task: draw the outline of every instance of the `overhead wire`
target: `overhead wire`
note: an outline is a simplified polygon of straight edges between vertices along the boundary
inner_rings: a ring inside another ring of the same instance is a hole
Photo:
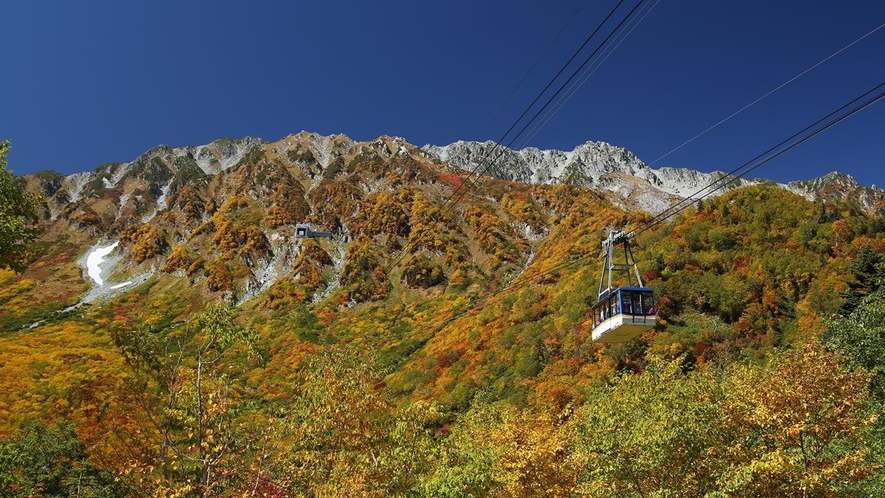
[[[630,20],[639,7],[643,5],[647,0],[640,0],[620,22],[559,88],[518,132],[503,149],[501,154],[486,163],[485,167],[481,169],[477,178],[468,185],[461,194],[456,197],[454,202],[449,205],[450,211],[465,194],[471,189],[475,187],[479,180],[491,167],[545,110],[600,51],[616,33],[618,33],[627,21]],[[505,138],[518,124],[539,99],[539,95],[508,131],[505,135]],[[503,139],[495,143],[494,149],[500,147],[500,143],[503,142]],[[550,85],[548,85],[542,93],[546,92]],[[602,25],[594,31],[594,35]],[[603,22],[604,25],[610,15]],[[616,8],[622,3],[620,1]]]
[[[885,92],[881,92],[801,138],[800,136],[875,92],[885,87],[884,81],[799,131],[734,169],[708,185],[700,189],[685,199],[676,204],[676,208],[672,207],[652,217],[652,219],[641,223],[642,226],[632,230],[634,236],[654,228],[662,223],[667,219],[685,210],[697,201],[707,197],[717,190],[725,187],[727,183],[739,179],[796,147],[863,110],[885,98]],[[596,255],[586,255],[556,265],[533,277],[533,279],[550,276],[561,270],[595,256]]]
[[[479,140],[483,134],[515,94],[525,81],[529,75],[540,62],[554,44],[559,38],[577,14],[585,4],[587,0],[583,0],[572,13],[554,37],[545,47],[540,54],[523,75],[519,81],[477,134],[475,141]]]
[[[775,145],[712,182],[654,217],[655,221],[653,225],[656,226],[668,218],[685,209],[700,198],[706,197],[713,192],[722,188],[729,183],[742,177],[761,166],[761,164],[752,164],[781,147],[811,129],[884,86],[885,82],[883,82],[860,95],[847,103]],[[816,132],[811,136],[815,136],[822,131]],[[796,147],[792,145],[788,150]],[[640,231],[646,231],[645,227]],[[831,125],[824,129],[828,129]]]
[[[495,141],[492,150],[496,149],[531,110],[584,49],[587,45],[597,34],[626,0],[619,0],[618,2],[565,63],[550,80],[545,86],[508,129],[504,133],[499,140]],[[443,205],[451,204],[451,200],[457,195],[459,189],[456,189]],[[486,168],[479,172],[476,177],[480,177],[490,166],[492,163],[487,163]],[[480,168],[477,168],[467,176],[468,180]],[[463,193],[455,199],[454,203],[456,203],[463,197]],[[488,153],[479,161],[481,162],[487,159]],[[467,186],[464,190],[464,194],[471,187]]]
[[[655,8],[662,0],[657,0],[646,10],[644,5],[637,15],[637,21],[630,26],[628,23],[629,30],[623,35],[619,34],[606,49],[602,52],[600,60],[586,68],[577,81],[573,83],[571,88],[562,96],[559,99],[552,109],[548,110],[540,122],[534,125],[528,135],[522,139],[516,148],[520,149],[524,147],[535,137],[577,92],[598,70],[645,19]]]
[[[637,234],[655,227],[668,218],[680,212],[696,201],[698,195],[705,197],[724,186],[727,182],[731,182],[743,176],[767,163],[860,111],[882,99],[884,95],[880,95],[818,130],[777,152],[770,157],[743,171],[741,169],[756,160],[847,107],[879,87],[875,87],[860,97],[822,118],[806,128],[732,171],[724,175],[709,185],[657,215],[647,222],[646,226],[633,232]],[[620,6],[625,0],[621,0],[591,35],[560,70],[502,137],[482,158],[479,165],[468,175],[468,179],[475,173],[477,178],[458,185],[452,194],[439,209],[443,214],[443,218],[447,215],[467,192],[477,186],[479,180],[501,156],[500,154],[491,161],[486,162],[485,167],[481,167],[483,162],[494,152],[519,123],[528,113],[583,49],[592,38]],[[883,24],[777,87],[688,141],[656,160],[657,161],[691,142],[767,97],[874,33],[885,25]],[[507,146],[512,145],[562,91],[612,37],[616,32],[620,36],[620,28],[631,18],[638,8],[644,4],[645,0],[641,0],[584,62],[531,119],[514,137]],[[661,0],[657,0],[653,6],[646,12],[641,17],[612,49],[610,45],[604,53],[605,58],[595,66],[588,68],[581,74],[580,83],[572,85],[565,97],[561,97],[552,113],[548,111],[544,118],[544,124],[560,109],[577,90],[605,61],[654,8]],[[575,259],[562,262],[532,277],[532,281],[545,277],[587,259],[587,255]],[[520,278],[516,278],[510,285],[490,296],[486,299],[508,292]],[[411,241],[389,267],[391,267],[400,261],[405,254],[408,247],[415,243]],[[537,133],[541,127],[536,125],[532,130],[533,135]],[[446,324],[463,315],[446,320]],[[480,308],[476,306],[463,314]],[[463,185],[463,192],[456,196]],[[513,91],[506,101],[512,96]]]
[[[498,107],[482,128],[476,135],[476,141],[479,140],[501,111],[513,97],[531,73],[549,51],[569,25],[587,1],[588,0],[581,0],[581,1],[556,34],[547,44],[535,60],[522,76],[504,100]],[[408,241],[396,257],[386,266],[384,272],[387,273],[403,259],[412,243]],[[445,201],[451,200],[451,197]],[[406,303],[403,303],[404,308]]]
[[[650,167],[675,152],[738,115],[813,70],[870,36],[885,26],[885,22],[877,27],[813,65],[771,90],[724,118],[684,142],[646,165]]]
[[[853,46],[866,38],[870,36],[883,27],[885,27],[885,23],[870,31],[833,53],[798,74],[745,106],[727,117],[721,120],[712,126],[677,147],[649,164],[650,166],[672,153],[688,144],[715,128],[726,122],[779,90],[816,68]],[[582,75],[582,78],[579,83],[574,84],[565,97],[561,97],[559,102],[556,105],[555,110],[546,114],[541,124],[537,125],[533,128],[530,136],[521,142],[523,145],[537,134],[540,130],[555,114],[575,93],[587,80],[608,58],[632,32],[658,4],[661,0],[657,0],[648,11],[643,14],[641,9],[640,11],[641,17],[620,40],[616,45],[607,47],[607,54],[604,50],[604,58],[596,64],[587,68]],[[466,192],[475,187],[478,181],[479,180],[473,180],[469,186],[457,197],[456,202],[460,200]],[[501,157],[501,154],[485,165],[487,166],[481,170],[483,174],[490,169],[491,165]],[[493,150],[499,146],[501,141],[495,143],[495,146],[491,149]],[[592,56],[596,54],[596,51],[585,61],[585,65]],[[488,153],[481,158],[480,162],[484,161]],[[525,131],[524,127],[517,136],[518,137]],[[604,45],[608,41],[607,37],[600,46]],[[537,115],[537,113],[530,122],[533,122]],[[514,142],[512,141],[508,144],[508,148]],[[611,33],[613,34],[619,29],[617,28]],[[474,172],[480,169],[477,167]],[[449,212],[452,208],[450,205]],[[553,98],[557,97],[555,94]],[[630,14],[628,14],[629,19]],[[549,104],[549,99],[547,104]]]
[[[770,148],[677,203],[642,223],[642,226],[634,230],[635,235],[657,227],[667,219],[686,209],[697,201],[709,195],[762,166],[885,98],[885,91],[877,95],[801,138],[799,136],[884,86],[883,82]],[[558,263],[528,278],[522,278],[523,274],[518,275],[511,283],[499,291],[485,297],[482,303],[476,304],[468,310],[430,325],[432,328],[444,326],[464,316],[482,309],[492,298],[508,294],[524,286],[544,280],[574,265],[586,262],[592,255],[585,255]],[[669,154],[691,142],[767,97],[873,34],[885,25],[883,24],[869,32],[805,70],[693,138],[673,150]],[[644,14],[631,31],[644,19]],[[617,46],[606,54],[607,58]],[[646,14],[656,6],[657,2]],[[786,144],[795,139],[794,143]],[[628,34],[618,44],[623,42]]]
[[[485,163],[485,168],[477,168],[468,174],[464,181],[460,182],[452,193],[437,210],[440,214],[440,219],[445,220],[452,210],[468,191],[476,186],[479,178],[486,173],[498,158],[490,162],[486,160],[493,152],[519,124],[523,119],[541,99],[606,24],[626,0],[619,0],[617,3],[558,71],[555,76],[551,79],[502,136],[494,145],[480,160],[480,164]],[[537,117],[562,90],[599,50],[636,10],[636,9],[647,0],[639,0],[638,4],[630,12],[570,77],[532,119],[529,124]],[[409,242],[400,250],[398,255],[385,267],[387,272],[399,263],[413,246],[420,241],[420,238]],[[475,173],[476,179],[470,180]]]

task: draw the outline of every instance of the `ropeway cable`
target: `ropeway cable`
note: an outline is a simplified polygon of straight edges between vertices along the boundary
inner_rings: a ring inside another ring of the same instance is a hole
[[[482,135],[510,100],[525,81],[529,75],[547,53],[552,46],[559,38],[577,14],[588,0],[583,0],[568,18],[565,23],[559,31],[543,50],[539,56],[523,75],[516,85],[477,134],[475,141],[479,141]]]
[[[597,47],[535,114],[522,128],[507,145],[503,147],[502,153],[487,163],[486,167],[481,170],[474,181],[456,198],[454,203],[450,204],[449,211],[454,208],[458,201],[465,195],[468,190],[476,186],[479,180],[506,151],[547,108],[596,55],[614,35],[618,33],[627,21],[631,19],[634,14],[647,0],[640,0],[633,8]],[[516,123],[505,133],[505,137],[514,129],[535,103],[537,100],[518,118]],[[501,147],[500,143],[503,139],[495,144],[493,149]]]
[[[498,148],[500,144],[529,112],[555,82],[616,12],[625,0],[620,0],[615,6],[586,39],[532,102],[503,135],[501,139],[479,161],[485,161],[491,152]],[[444,220],[464,195],[477,184],[477,180],[472,180],[468,183],[463,182],[456,187],[452,194],[443,203],[438,210],[440,214],[440,219]],[[420,241],[423,235],[417,239],[409,242],[401,249],[399,253],[386,267],[387,272],[404,258],[410,248]],[[600,47],[615,33],[645,0],[641,0],[602,43]],[[486,167],[481,170],[477,168],[466,176],[468,180],[475,172],[478,180],[495,162],[486,162]],[[573,79],[576,73],[574,73],[558,91],[553,98]],[[589,59],[599,51],[598,47],[578,70],[584,67]],[[545,106],[549,105],[550,99]],[[459,192],[463,186],[463,191]],[[538,113],[532,119],[536,118]]]
[[[662,0],[657,0],[646,11],[644,6],[639,12],[638,19],[623,36],[619,35],[620,39],[616,38],[609,47],[600,54],[601,60],[587,67],[579,78],[579,81],[575,82],[565,95],[561,96],[552,109],[547,111],[541,122],[536,124],[525,138],[521,140],[516,149],[524,148],[549,122],[565,105],[577,92],[598,70],[645,19],[655,8]]]
[[[738,115],[796,80],[863,40],[876,32],[885,26],[885,22],[857,39],[813,65],[771,90],[699,133],[646,165],[650,167],[666,157],[692,142]]]

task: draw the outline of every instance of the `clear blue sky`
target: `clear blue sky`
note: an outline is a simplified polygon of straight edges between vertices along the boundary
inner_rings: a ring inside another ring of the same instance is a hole
[[[156,144],[197,145],[222,137],[256,136],[273,141],[303,129],[323,134],[344,133],[357,140],[371,140],[382,134],[402,136],[416,145],[449,143],[459,139],[498,139],[614,4],[614,0],[589,0],[485,133],[478,133],[581,1],[577,0],[393,1],[134,2],[104,1],[55,1],[6,2],[0,18],[0,96],[0,137],[13,139],[10,166],[18,175],[46,168],[68,173],[90,170],[106,161],[129,161]],[[588,140],[601,140],[626,147],[648,163],[885,21],[885,2],[870,0],[662,0],[639,27],[528,145],[568,150]],[[885,28],[655,166],[685,166],[705,171],[731,169],[885,79]],[[861,183],[885,186],[885,102],[880,103],[752,174],[781,181],[812,178],[836,169],[854,175]]]

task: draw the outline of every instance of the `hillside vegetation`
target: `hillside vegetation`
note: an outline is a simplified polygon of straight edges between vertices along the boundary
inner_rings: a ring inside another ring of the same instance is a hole
[[[6,496],[869,496],[884,493],[885,436],[883,363],[885,356],[885,220],[852,202],[812,201],[773,186],[746,186],[706,200],[655,226],[649,213],[623,211],[597,191],[582,186],[534,185],[484,178],[474,193],[458,198],[456,191],[469,177],[390,136],[364,144],[303,133],[269,145],[223,140],[194,150],[158,147],[132,163],[103,165],[80,183],[46,174],[25,178],[29,188],[45,196],[42,246],[23,273],[0,272],[0,494]],[[646,284],[656,290],[659,326],[631,342],[614,346],[591,343],[589,310],[597,294],[600,243],[610,228],[637,228],[635,253]],[[80,264],[91,247],[120,241],[106,293],[91,302],[79,302],[92,286]],[[334,233],[334,239],[295,239],[294,224],[304,222]],[[111,292],[110,285],[146,275],[144,282]]]

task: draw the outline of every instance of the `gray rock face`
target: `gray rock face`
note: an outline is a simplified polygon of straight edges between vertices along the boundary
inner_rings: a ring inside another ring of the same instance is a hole
[[[470,172],[478,171],[496,178],[524,183],[575,184],[595,188],[608,193],[611,201],[625,209],[638,209],[654,212],[664,209],[675,199],[698,198],[719,195],[732,189],[747,185],[770,184],[793,192],[810,200],[831,200],[856,199],[867,212],[874,212],[885,204],[885,191],[876,187],[862,187],[849,175],[834,172],[817,179],[782,184],[766,180],[729,179],[726,173],[718,171],[707,173],[685,168],[664,167],[657,169],[650,168],[628,150],[603,142],[590,141],[576,147],[573,151],[543,150],[531,147],[515,151],[491,142],[473,142],[460,141],[444,146],[425,145],[423,149],[427,154]]]
[[[543,150],[531,147],[515,151],[488,141],[483,143],[459,141],[449,145],[440,147],[427,145],[422,149],[443,161],[469,171],[481,171],[493,177],[525,183],[568,183],[590,185],[597,183],[600,177],[608,173],[623,172],[639,177],[647,177],[650,170],[635,155],[623,148],[614,146],[604,142],[588,142],[577,147],[573,151]]]
[[[882,213],[885,209],[885,191],[874,185],[869,187],[861,185],[850,175],[837,172],[832,172],[821,177],[810,180],[788,182],[786,188],[811,200],[819,200],[834,199],[856,201],[867,213]]]
[[[686,198],[719,180],[725,173],[705,173],[683,168],[649,168],[636,156],[626,149],[603,142],[590,141],[576,147],[573,151],[543,150],[531,147],[516,151],[503,147],[497,147],[494,142],[470,142],[461,141],[442,147],[427,145],[422,149],[440,160],[471,172],[478,171],[500,179],[529,183],[556,184],[573,184],[591,187],[610,192],[610,199],[621,207],[653,211],[667,207],[674,198]],[[720,182],[722,189],[706,189],[704,193],[711,191],[715,195],[734,187],[755,183],[747,180],[737,180],[727,184]]]
[[[844,190],[853,190],[861,187],[852,176],[834,171],[821,177],[810,180],[802,180],[790,182],[786,185],[792,189],[811,193],[818,192],[827,188],[838,188]]]

